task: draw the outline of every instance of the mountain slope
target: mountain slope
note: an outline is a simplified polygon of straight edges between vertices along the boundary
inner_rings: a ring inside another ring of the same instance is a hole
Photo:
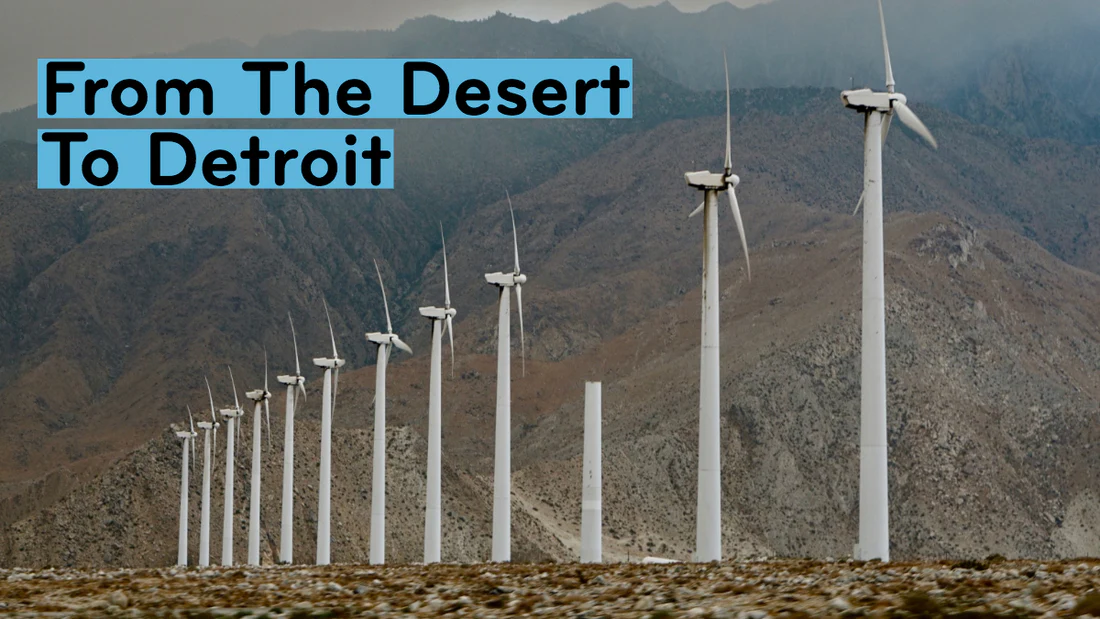
[[[889,392],[893,545],[896,557],[1075,556],[1100,552],[1100,536],[1092,526],[1100,503],[1089,482],[1100,461],[1087,446],[1099,438],[1091,417],[1100,401],[1100,385],[1093,369],[1100,363],[1100,277],[1063,264],[1035,245],[1011,233],[976,230],[936,215],[901,214],[887,222]],[[723,372],[724,548],[728,555],[845,556],[855,538],[857,513],[859,230],[852,226],[794,235],[756,253],[757,277],[750,285],[732,264],[723,271]],[[694,522],[694,447],[697,437],[698,290],[697,286],[594,351],[559,362],[529,362],[528,377],[514,380],[514,499],[517,560],[572,558],[578,544],[583,379],[604,380],[604,507],[608,557],[658,553],[688,559]],[[11,528],[5,564],[158,564],[172,561],[175,529],[152,524],[174,521],[175,487],[180,448],[165,435],[117,465],[103,478]],[[444,432],[445,559],[483,561],[488,553],[492,426],[492,357],[461,354],[457,379],[445,381]],[[390,367],[388,559],[401,562],[418,560],[422,531],[426,356]],[[363,561],[369,525],[369,409],[374,371],[367,367],[342,377],[335,452],[335,561]],[[310,399],[298,439],[297,557],[308,562],[312,546],[317,402]],[[277,546],[279,444],[264,454],[265,557]],[[247,510],[240,500],[237,519],[239,552],[243,551]],[[241,449],[237,470],[244,470],[247,449]]]

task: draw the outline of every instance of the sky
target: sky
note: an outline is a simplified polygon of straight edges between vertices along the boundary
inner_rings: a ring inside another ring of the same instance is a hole
[[[123,57],[178,51],[193,44],[228,38],[253,44],[267,34],[281,34],[304,29],[335,30],[393,29],[409,18],[432,14],[453,19],[477,19],[501,11],[521,17],[556,20],[606,4],[612,0],[0,0],[0,112],[32,104],[36,96],[36,58]],[[672,0],[683,11],[699,11],[724,0]],[[655,4],[658,0],[618,0],[632,7]],[[731,0],[742,7],[767,0]]]

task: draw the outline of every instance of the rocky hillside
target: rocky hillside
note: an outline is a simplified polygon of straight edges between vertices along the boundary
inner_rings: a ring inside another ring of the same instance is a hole
[[[690,92],[638,61],[638,118],[632,121],[403,123],[396,192],[45,192],[34,188],[34,149],[15,142],[0,143],[0,412],[0,564],[151,564],[172,560],[179,450],[166,428],[184,419],[184,405],[205,410],[204,372],[211,378],[219,406],[232,401],[225,364],[232,363],[241,389],[259,386],[265,346],[276,374],[290,367],[292,352],[284,317],[293,313],[305,359],[329,348],[321,301],[327,298],[348,370],[342,380],[338,426],[337,561],[365,557],[374,352],[361,337],[383,321],[371,260],[381,260],[397,329],[418,353],[391,365],[391,558],[411,561],[420,555],[427,328],[415,307],[442,301],[437,222],[447,230],[459,354],[455,379],[446,383],[447,558],[486,558],[493,416],[495,295],[481,275],[511,265],[510,226],[503,191],[512,189],[524,270],[529,377],[515,376],[516,558],[567,559],[576,551],[582,381],[604,380],[608,553],[615,558],[653,553],[688,557],[694,519],[700,221],[685,219],[699,197],[683,183],[682,172],[721,165],[723,97]],[[1042,138],[1039,116],[1074,114],[1049,97],[1054,78],[1009,61],[980,86],[982,98],[1013,104],[972,109],[1024,127],[1002,131],[926,105],[914,105],[941,141],[933,152],[898,126],[885,150],[895,539],[898,556],[1069,555],[1098,552],[1091,450],[1097,404],[1100,147]],[[734,92],[734,161],[756,276],[748,283],[730,217],[722,213],[724,426],[727,554],[838,555],[849,553],[855,534],[859,257],[860,119],[842,108],[835,91],[761,88]],[[302,34],[260,43],[257,54],[416,55],[448,45],[470,54],[511,55],[525,43],[547,56],[600,52],[583,32],[499,16],[473,25],[420,19],[393,33]],[[300,444],[299,557],[310,557],[316,444]],[[265,484],[266,540],[274,544],[277,483]],[[317,374],[308,366],[311,394],[302,433],[315,434]],[[266,454],[265,480],[278,479],[278,423],[274,450]],[[0,119],[0,129],[23,121],[16,113]],[[1037,117],[1016,114],[1034,104]]]
[[[1100,533],[1093,528],[1100,502],[1089,481],[1100,463],[1087,447],[1098,439],[1092,419],[1099,402],[1100,277],[1061,263],[1031,242],[1007,232],[981,231],[936,215],[900,215],[887,224],[889,391],[893,534],[897,557],[1072,556],[1100,553]],[[722,401],[726,552],[731,555],[844,556],[856,537],[858,402],[858,228],[846,226],[792,236],[757,250],[756,276],[750,285],[735,264],[724,269]],[[516,559],[567,559],[575,555],[578,543],[583,379],[603,379],[605,386],[605,529],[610,557],[656,553],[688,559],[692,542],[697,401],[698,287],[694,287],[602,346],[564,361],[535,361],[514,385]],[[147,565],[172,561],[179,445],[165,435],[112,467],[108,473],[42,512],[12,526],[5,564]],[[466,561],[486,559],[489,533],[493,378],[491,357],[461,355],[455,381],[445,381],[445,559]],[[391,561],[415,561],[421,552],[426,391],[426,356],[393,366],[390,383],[388,523]],[[335,455],[335,561],[360,561],[366,556],[369,524],[371,367],[342,376]],[[316,465],[315,424],[300,425],[297,540],[298,558],[311,557]],[[276,549],[280,428],[275,423],[275,449],[265,453],[265,551]],[[247,513],[245,474],[238,475],[238,547],[242,554]],[[197,481],[192,488],[193,523],[197,522]],[[247,470],[243,449],[237,470]]]

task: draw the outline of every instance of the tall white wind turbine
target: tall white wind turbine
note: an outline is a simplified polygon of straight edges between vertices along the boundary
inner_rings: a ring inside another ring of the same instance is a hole
[[[216,453],[216,442],[217,430],[220,424],[218,423],[209,382],[204,375],[210,402],[211,422],[200,422],[196,425],[204,431],[204,447],[203,470],[201,504],[199,562],[199,566],[205,567],[210,565],[210,541],[211,475],[213,467],[212,453]],[[213,448],[211,442],[211,435],[213,431]]]
[[[702,315],[702,338],[700,376],[700,410],[696,541],[695,560],[701,562],[721,561],[722,556],[721,525],[721,492],[719,348],[719,296],[718,225],[719,194],[725,192],[728,196],[746,260],[747,276],[752,279],[744,230],[735,191],[740,179],[732,173],[730,97],[728,69],[726,64],[726,142],[724,171],[720,173],[705,171],[685,173],[688,185],[704,192],[704,201],[689,217],[702,212],[704,221]]]
[[[907,105],[907,97],[896,92],[881,0],[878,4],[886,74],[886,92],[875,92],[869,89],[850,90],[842,93],[844,105],[865,117],[864,148],[865,177],[863,195],[860,202],[864,207],[863,223],[864,229],[862,295],[862,325],[859,538],[854,555],[858,560],[889,559],[889,530],[885,353],[884,249],[883,233],[882,150],[892,118],[896,113],[899,120],[935,148],[937,144],[930,131]]]
[[[316,559],[318,565],[330,565],[331,519],[330,515],[331,499],[331,435],[335,396],[338,390],[339,370],[346,362],[338,356],[331,320],[327,306],[327,302],[323,301],[332,343],[333,356],[329,358],[313,358],[313,364],[325,369],[323,381],[321,442]]]
[[[424,545],[424,564],[440,562],[441,550],[441,377],[442,331],[448,331],[451,345],[452,379],[454,362],[453,319],[457,312],[451,305],[445,240],[440,224],[445,290],[445,307],[420,307],[419,312],[431,322],[432,334],[428,420],[427,484],[426,493]]]
[[[224,492],[223,530],[222,537],[222,553],[221,562],[223,566],[233,566],[234,506],[234,478],[236,430],[239,424],[239,418],[245,413],[240,405],[234,378],[230,366],[229,370],[234,398],[234,408],[225,408],[220,411],[227,424],[226,461]]]
[[[272,395],[268,388],[268,369],[267,354],[265,348],[265,365],[264,388],[247,392],[246,397],[254,402],[252,454],[252,464],[250,486],[250,510],[248,536],[248,565],[260,565],[260,510],[261,488],[261,410],[266,413],[269,442],[270,446],[270,415],[269,402]]]
[[[383,283],[378,265],[375,260],[376,272],[378,276],[383,298],[388,332],[374,332],[366,334],[367,340],[377,346],[377,353],[373,452],[372,492],[369,559],[371,564],[383,564],[385,560],[385,468],[386,454],[385,425],[386,403],[386,370],[391,348],[395,346],[411,355],[412,351],[393,331]]]
[[[525,376],[525,340],[523,331],[522,286],[527,280],[527,276],[521,273],[519,261],[518,240],[510,196],[506,192],[513,229],[514,253],[514,271],[510,273],[501,272],[485,274],[486,282],[499,288],[498,348],[495,440],[493,513],[492,562],[510,562],[511,539],[510,464],[511,429],[510,348],[510,288],[515,288],[519,313],[521,337],[521,356]]]
[[[296,369],[296,375],[283,375],[276,377],[279,383],[287,386],[287,394],[285,418],[282,491],[280,549],[279,559],[280,563],[288,564],[293,562],[293,515],[294,493],[293,479],[294,465],[294,416],[298,391],[306,398],[305,379],[301,373],[300,362],[292,318],[288,311],[288,318],[294,344]]]
[[[190,409],[188,408],[190,431],[176,431],[176,437],[183,439],[182,446],[183,451],[182,458],[180,508],[177,565],[186,567],[188,560],[188,554],[187,550],[188,542],[189,496],[189,476],[191,464],[191,457],[195,451],[194,439],[197,435],[194,429],[194,424]]]

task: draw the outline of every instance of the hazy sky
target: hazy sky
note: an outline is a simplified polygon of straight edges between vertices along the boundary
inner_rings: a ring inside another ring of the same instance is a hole
[[[0,112],[34,103],[36,86],[36,59],[40,57],[124,57],[180,50],[188,45],[225,38],[237,39],[252,44],[265,34],[280,34],[303,29],[391,29],[408,18],[431,14],[456,19],[471,19],[487,16],[499,10],[523,17],[555,20],[609,3],[612,0],[0,0]],[[683,11],[698,11],[723,0],[672,0]],[[656,4],[658,0],[618,0],[632,6]],[[745,6],[766,0],[732,0],[734,4]]]

